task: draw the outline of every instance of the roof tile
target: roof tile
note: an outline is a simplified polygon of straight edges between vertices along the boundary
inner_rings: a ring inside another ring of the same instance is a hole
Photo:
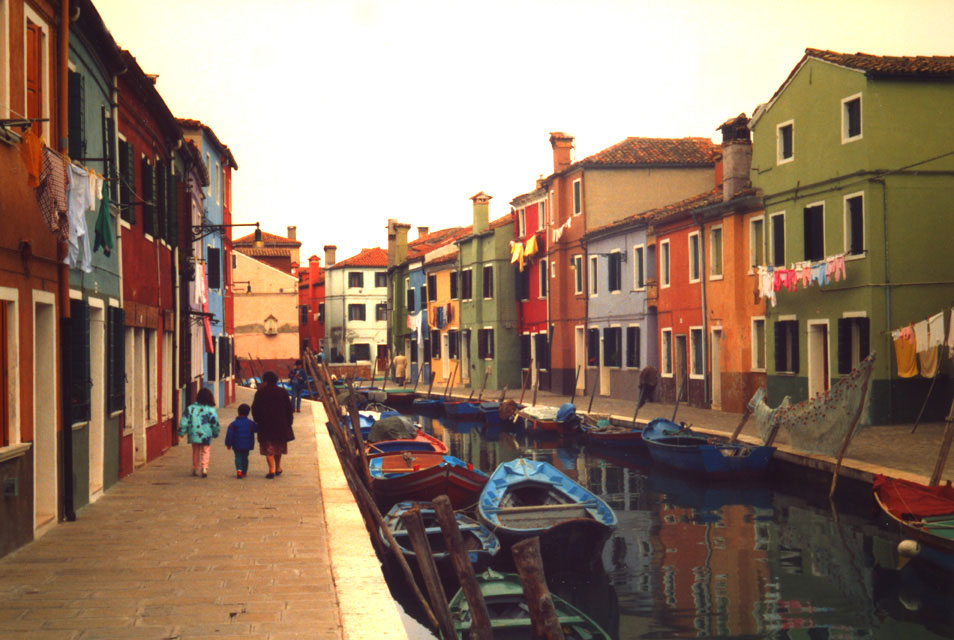
[[[721,147],[709,139],[698,137],[674,138],[653,138],[630,137],[606,149],[587,157],[577,164],[588,165],[698,165],[707,166],[713,164],[721,153]]]
[[[387,267],[387,252],[383,249],[379,247],[373,248],[366,248],[356,255],[326,267],[326,270],[331,269],[335,269],[348,266],[355,267]]]

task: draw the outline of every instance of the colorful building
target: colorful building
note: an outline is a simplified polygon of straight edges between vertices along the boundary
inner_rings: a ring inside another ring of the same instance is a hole
[[[524,376],[530,375],[529,387],[550,389],[549,360],[549,313],[548,304],[549,276],[547,253],[547,190],[540,186],[532,192],[518,196],[510,202],[514,218],[514,245],[511,256],[515,271],[516,299],[518,307],[521,368]]]
[[[381,372],[386,361],[387,339],[387,255],[383,248],[365,248],[357,254],[342,261],[326,260],[325,275],[325,290],[327,346],[325,356],[329,362],[370,363],[380,361]]]
[[[300,350],[310,349],[317,354],[322,346],[325,335],[324,326],[325,282],[325,275],[324,270],[321,266],[321,258],[313,254],[309,259],[308,266],[298,268],[299,312],[299,328]],[[337,249],[329,244],[326,248]]]

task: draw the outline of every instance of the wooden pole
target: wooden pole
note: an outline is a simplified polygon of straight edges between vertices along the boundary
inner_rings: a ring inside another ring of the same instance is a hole
[[[251,369],[253,378],[258,378],[260,381],[260,375],[255,371],[254,362],[252,357],[250,353],[248,355],[249,368]]]
[[[581,365],[578,365],[577,368],[573,386],[571,394],[570,402],[572,405],[575,401],[575,395],[578,381],[581,369]]]
[[[520,398],[518,404],[522,405],[526,389],[529,382],[530,376],[530,369],[533,364],[533,360],[534,359],[530,358],[528,369],[527,376],[523,378],[522,383],[522,388]]]
[[[357,447],[357,460],[364,472],[363,475],[367,487],[371,487],[371,479],[367,456],[363,437],[360,426],[360,416],[357,408],[354,390],[351,382],[349,380],[348,387],[350,392],[348,404],[349,408],[349,415],[353,433]]]
[[[591,389],[591,394],[587,411],[588,414],[591,413],[594,400],[599,383],[595,382],[592,391]]]
[[[843,459],[853,435],[865,404],[865,401],[872,368],[869,367],[868,372],[862,385],[859,403],[850,427],[846,434],[838,454],[830,488],[829,499],[833,497],[836,487],[839,472]]]
[[[412,393],[416,393],[416,390],[418,386],[421,377],[420,374],[420,370],[419,370],[418,374],[415,378],[414,385],[412,391]],[[432,375],[431,379],[433,379],[434,372],[432,372]]]
[[[673,412],[671,422],[675,422],[675,420],[683,390],[684,386],[687,384],[688,376],[688,370],[686,370],[678,388]]]
[[[946,419],[946,423],[942,442],[930,481],[929,486],[938,486],[948,457],[954,435],[954,401],[953,399],[949,414]]]
[[[564,635],[551,597],[545,579],[538,537],[533,537],[516,543],[512,547],[512,555],[522,581],[525,599],[532,623],[533,637],[548,640],[564,640]]]
[[[437,570],[425,529],[419,506],[415,506],[400,517],[407,532],[410,543],[416,555],[423,581],[431,602],[432,608],[438,620],[439,627],[442,637],[446,639],[452,639],[457,637],[457,633],[450,615],[449,606]]]
[[[489,368],[485,370],[485,374],[481,390],[478,396],[478,403],[482,401],[482,397],[486,389],[487,382],[489,378],[491,372],[490,372]]]
[[[747,404],[740,421],[733,432],[729,442],[736,442],[744,426],[749,418],[753,412],[753,408],[750,403]]]
[[[448,380],[445,389],[444,397],[446,398],[450,389],[453,387],[453,383],[456,377],[460,362],[458,361],[455,365],[454,371]]]
[[[453,565],[463,592],[468,602],[471,617],[470,638],[480,640],[491,640],[493,636],[489,613],[466,550],[457,523],[452,506],[448,497],[443,495],[437,497],[432,503],[438,521]]]
[[[539,383],[539,379],[533,383],[532,394],[532,405],[536,405],[537,394]]]
[[[502,391],[501,389],[501,394],[498,402],[503,402],[505,398],[507,390],[508,390],[508,385],[504,384]]]
[[[635,428],[638,414],[641,407],[643,403],[643,398],[645,393],[645,389],[641,386],[640,386],[637,403],[632,420],[631,428]]]
[[[911,432],[912,434],[916,432],[932,392],[937,379],[940,366],[939,367],[941,345],[935,346],[936,352],[936,357],[938,361],[938,365],[935,369],[935,374],[933,377],[926,396],[918,415]]]

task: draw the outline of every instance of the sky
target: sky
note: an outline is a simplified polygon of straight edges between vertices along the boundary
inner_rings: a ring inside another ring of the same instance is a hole
[[[482,191],[491,195],[491,220],[509,212],[511,199],[535,189],[535,179],[553,172],[549,132],[560,131],[574,135],[578,160],[630,137],[719,137],[716,126],[769,100],[808,48],[887,55],[954,55],[954,3],[947,0],[722,0],[486,0],[465,2],[456,0],[93,0],[116,42],[134,55],[145,72],[159,75],[157,88],[175,116],[202,120],[232,151],[240,168],[233,175],[233,222],[261,222],[264,231],[282,235],[295,224],[303,261],[333,243],[340,261],[367,247],[386,247],[388,218],[433,230],[472,223],[472,195]]]

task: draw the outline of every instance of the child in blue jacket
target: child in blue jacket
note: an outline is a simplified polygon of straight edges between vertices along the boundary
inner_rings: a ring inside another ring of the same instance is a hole
[[[251,407],[247,404],[241,404],[238,408],[238,416],[228,427],[225,442],[227,449],[234,450],[236,473],[237,478],[241,479],[247,475],[249,458],[249,453],[254,447],[254,435],[256,431],[256,425],[249,417]]]

